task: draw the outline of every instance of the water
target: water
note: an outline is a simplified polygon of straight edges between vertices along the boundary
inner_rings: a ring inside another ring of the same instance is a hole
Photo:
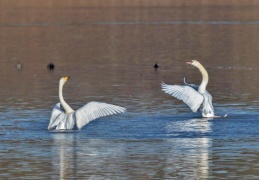
[[[185,4],[180,1],[171,2],[145,1],[141,2],[115,1],[46,1],[42,2],[29,1],[1,1],[0,28],[1,45],[0,54],[1,63],[0,70],[1,75],[0,104],[0,179],[15,179],[19,178],[30,179],[258,179],[259,159],[258,89],[258,49],[259,45],[258,2],[245,3],[238,1],[232,2],[189,2]],[[67,133],[50,133],[47,128],[52,107],[58,102],[58,80],[65,75],[72,76],[64,87],[64,98],[75,110],[90,101],[98,101],[119,105],[128,109],[126,113],[99,119],[90,123],[81,130]],[[212,95],[216,115],[228,114],[227,118],[218,118],[212,119],[200,118],[200,114],[192,113],[186,105],[162,92],[160,85],[162,81],[168,84],[182,84],[184,76],[188,82],[199,84],[202,77],[196,68],[186,65],[185,60],[197,59],[207,68],[210,78],[208,89]],[[51,62],[55,63],[55,68],[52,72],[47,69],[47,64]],[[16,69],[15,65],[18,61],[22,63],[22,69]],[[155,62],[161,66],[157,70],[152,69]]]

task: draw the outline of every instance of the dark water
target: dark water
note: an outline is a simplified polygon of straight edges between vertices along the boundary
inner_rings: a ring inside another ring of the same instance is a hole
[[[259,27],[259,4],[238,1],[224,2],[190,2],[185,4],[181,1],[170,2],[142,1],[50,1],[1,1],[0,26],[0,75],[1,88],[0,93],[0,179],[15,179],[19,178],[30,179],[259,179],[259,111],[258,85]],[[47,128],[52,107],[58,102],[58,80],[67,74],[72,77],[64,87],[64,98],[75,110],[90,101],[97,101],[115,104],[127,108],[127,113],[103,118],[91,122],[80,131],[65,133],[50,133]],[[226,118],[205,119],[194,113],[183,103],[162,92],[160,86],[162,81],[169,84],[181,84],[185,76],[188,82],[199,84],[202,78],[198,70],[185,64],[185,60],[198,59],[206,68],[210,76],[208,90],[213,96],[213,103],[217,115],[229,114]],[[56,66],[52,72],[47,69],[48,62],[53,62]],[[15,65],[18,61],[22,63],[22,69],[16,69]],[[161,66],[157,70],[152,69],[155,62]]]

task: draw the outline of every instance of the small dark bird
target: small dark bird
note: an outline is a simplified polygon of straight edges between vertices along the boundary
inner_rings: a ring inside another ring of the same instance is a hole
[[[156,69],[160,68],[158,67],[160,66],[156,63],[153,67]]]
[[[47,66],[47,67],[49,70],[53,70],[55,67],[56,66],[52,63],[49,63]]]

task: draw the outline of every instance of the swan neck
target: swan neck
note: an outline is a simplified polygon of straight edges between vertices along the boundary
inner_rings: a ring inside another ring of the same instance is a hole
[[[207,72],[205,68],[200,64],[196,67],[200,70],[200,71],[202,75],[202,81],[199,87],[199,90],[197,90],[201,93],[203,93],[207,90],[206,89],[209,79],[209,77]]]
[[[59,96],[60,102],[66,113],[70,113],[75,111],[65,102],[65,101],[63,97],[63,92],[62,94],[63,88],[64,83],[61,83],[60,81],[59,86]]]

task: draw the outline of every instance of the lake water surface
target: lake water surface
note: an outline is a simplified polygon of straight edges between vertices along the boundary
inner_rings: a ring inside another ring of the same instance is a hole
[[[4,0],[0,2],[0,75],[1,88],[0,93],[0,179],[7,179],[191,179],[259,179],[259,96],[258,92],[259,78],[259,4],[255,1],[245,3],[239,0],[228,2],[222,1],[192,2],[184,3],[180,1],[119,1],[115,0],[99,1],[45,0],[10,1]],[[64,87],[64,98],[75,110],[90,101],[105,102],[122,106],[128,109],[126,113],[99,119],[90,123],[81,130],[68,133],[51,133],[47,129],[52,108],[58,101],[58,80],[65,75],[72,76]],[[194,113],[182,102],[164,93],[160,88],[161,81],[170,84],[182,84],[184,76],[188,82],[198,84],[201,80],[200,72],[195,68],[184,63],[192,59],[197,59],[203,64],[209,73],[210,79],[207,89],[212,95],[216,115],[228,114],[227,118],[203,119],[199,113]],[[55,65],[53,72],[48,70],[46,65],[52,61]],[[22,62],[22,69],[15,69],[16,62]],[[156,62],[161,66],[156,70],[152,67]]]

